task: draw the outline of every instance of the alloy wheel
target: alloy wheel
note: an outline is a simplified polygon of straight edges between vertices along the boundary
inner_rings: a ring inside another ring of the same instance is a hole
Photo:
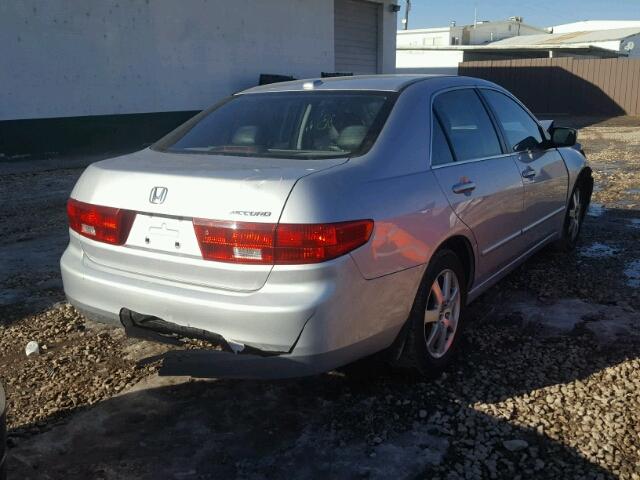
[[[568,215],[569,215],[568,232],[570,240],[573,241],[577,238],[580,228],[580,223],[582,219],[582,206],[580,189],[576,188],[573,192],[569,208]]]
[[[424,317],[424,332],[428,353],[435,358],[442,358],[452,346],[458,325],[460,313],[461,301],[460,285],[456,273],[450,269],[445,269],[437,275],[430,290]]]

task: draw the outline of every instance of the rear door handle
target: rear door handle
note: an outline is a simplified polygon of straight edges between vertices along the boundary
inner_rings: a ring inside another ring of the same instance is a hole
[[[474,182],[468,181],[469,182],[459,183],[452,186],[452,191],[457,194],[464,194],[469,193],[475,189],[476,188],[476,184]]]
[[[530,179],[534,178],[537,174],[536,170],[535,170],[529,166],[524,170],[522,172],[522,177],[529,179]]]

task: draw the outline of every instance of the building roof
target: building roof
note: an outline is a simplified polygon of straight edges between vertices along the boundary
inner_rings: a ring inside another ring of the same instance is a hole
[[[396,31],[397,35],[409,35],[418,34],[433,33],[446,32],[452,29],[460,29],[464,28],[464,24],[459,26],[432,27],[426,28],[414,29],[400,30]]]
[[[513,37],[493,42],[492,46],[517,47],[527,46],[525,47],[539,46],[547,48],[551,47],[571,45],[579,44],[584,45],[595,42],[616,41],[620,41],[631,36],[640,34],[640,27],[612,29],[589,31],[583,31],[564,33],[532,35],[528,35]]]
[[[621,56],[625,56],[624,53],[595,45],[579,43],[573,44],[550,45],[546,44],[502,44],[502,41],[497,41],[492,43],[479,45],[454,45],[432,46],[415,46],[397,47],[397,51],[464,51],[487,52],[524,52],[531,51],[548,50],[572,52],[601,52],[605,53],[609,56],[614,55]]]
[[[471,24],[449,25],[450,26],[424,28],[403,30],[398,30],[396,34],[400,35],[425,34],[432,33],[445,32],[454,29],[460,29],[484,28],[502,25],[513,25],[518,24],[522,27],[528,28],[533,30],[537,30],[541,32],[545,32],[545,29],[511,19],[505,19],[503,20],[495,20],[478,22],[477,25]]]
[[[390,91],[399,91],[406,86],[417,81],[433,78],[447,76],[445,75],[411,74],[389,74],[385,75],[363,75],[309,79],[304,79],[287,82],[282,82],[253,87],[240,93],[280,92],[285,91],[303,91],[307,90],[303,85],[307,83],[322,82],[314,84],[313,90],[319,91],[326,90],[367,90]]]
[[[631,28],[640,27],[640,20],[587,20],[576,22],[552,26],[547,29],[553,33],[565,33],[581,31],[588,31],[612,29]]]

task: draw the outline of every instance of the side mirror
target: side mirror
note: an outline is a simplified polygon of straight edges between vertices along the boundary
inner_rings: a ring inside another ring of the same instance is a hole
[[[552,127],[550,131],[552,144],[556,147],[571,147],[577,144],[577,132],[575,129],[566,127]]]

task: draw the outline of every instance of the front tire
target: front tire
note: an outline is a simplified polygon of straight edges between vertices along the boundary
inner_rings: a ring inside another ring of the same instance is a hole
[[[561,251],[572,251],[577,245],[584,218],[588,207],[590,194],[585,181],[578,181],[573,190],[570,197],[565,216],[565,220],[563,226],[562,236],[556,245],[557,249]]]
[[[459,345],[464,307],[466,302],[466,276],[460,261],[454,252],[445,248],[435,254],[428,267],[418,291],[408,323],[408,332],[403,352],[403,356],[409,365],[413,366],[423,375],[431,378],[439,376],[448,366],[454,357]]]

